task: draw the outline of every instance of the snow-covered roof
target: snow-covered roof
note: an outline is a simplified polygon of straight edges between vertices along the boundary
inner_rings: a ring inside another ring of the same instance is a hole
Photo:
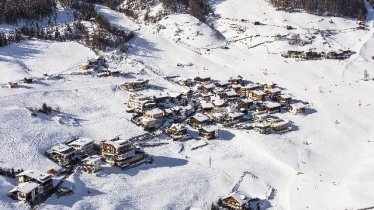
[[[92,139],[88,138],[80,138],[68,144],[70,146],[77,146],[82,147],[86,145],[90,144],[94,142]]]
[[[290,99],[293,97],[289,94],[281,94],[280,97],[284,99]]]
[[[161,109],[157,108],[150,110],[145,113],[148,115],[153,115],[151,116],[156,115],[163,114],[164,113]]]
[[[265,106],[270,109],[275,108],[281,107],[281,104],[280,104],[276,102],[272,102],[268,101],[264,103]]]
[[[266,128],[271,126],[263,123],[257,123],[253,125],[255,126],[253,127],[262,128]]]
[[[248,202],[250,198],[244,195],[240,194],[236,192],[232,193],[228,196],[231,197],[237,201],[240,205],[242,205]]]
[[[246,99],[242,99],[241,102],[246,103],[253,103],[255,102],[251,99],[247,98]]]
[[[197,113],[192,117],[195,119],[200,122],[208,121],[209,119],[207,116],[201,113]]]
[[[265,93],[261,90],[256,90],[252,92],[254,94],[260,96],[265,95]]]
[[[214,84],[217,84],[215,85],[223,86],[227,86],[231,84],[229,81],[220,81]]]
[[[230,97],[239,96],[239,94],[234,91],[231,90],[231,91],[226,92],[225,94]]]
[[[281,89],[277,88],[274,88],[266,90],[270,93],[274,94],[275,93],[280,93],[281,91]]]
[[[216,106],[221,106],[225,104],[226,102],[226,101],[219,99],[221,100],[217,100],[213,101],[213,104]]]
[[[40,186],[40,185],[34,182],[23,182],[25,183],[21,183],[10,191],[10,193],[16,192],[20,192],[26,194],[30,193],[31,192]]]
[[[215,85],[213,84],[209,84],[202,87],[205,87],[207,89],[214,89],[215,87]]]
[[[169,128],[174,128],[178,130],[183,130],[187,129],[186,126],[185,126],[182,124],[174,124]]]
[[[293,103],[295,104],[290,104],[291,108],[295,110],[299,109],[303,109],[307,107],[303,104],[301,103]]]
[[[272,126],[277,127],[284,126],[288,125],[288,121],[281,120],[273,123],[272,122]]]
[[[243,77],[239,75],[235,76],[230,77],[230,80],[239,80],[243,79]]]
[[[93,155],[91,156],[90,156],[84,159],[83,162],[85,162],[87,164],[93,164],[97,162],[101,161],[101,157],[97,155]]]
[[[201,102],[201,107],[204,109],[214,108],[214,105],[211,103],[203,102],[202,104]]]
[[[219,128],[217,126],[213,125],[209,126],[206,126],[201,129],[205,130],[207,132],[213,132],[219,130]]]
[[[34,170],[29,170],[25,171],[17,175],[17,177],[24,176],[26,176],[39,181],[42,182],[43,182],[51,178],[52,177],[48,174],[44,173]]]
[[[253,89],[261,87],[257,84],[248,84],[245,86],[241,88],[244,89]]]
[[[59,153],[63,153],[63,154],[71,152],[72,149],[74,149],[70,146],[63,144],[58,144],[54,146],[50,149],[52,150]]]
[[[113,140],[104,140],[104,143],[109,144],[115,147],[116,148],[118,148],[122,146],[131,144],[131,142],[130,141],[126,139],[127,140],[121,139],[117,139]]]
[[[232,112],[234,113],[230,113],[229,112],[228,117],[233,118],[237,118],[243,116],[244,116],[244,114],[239,112]]]

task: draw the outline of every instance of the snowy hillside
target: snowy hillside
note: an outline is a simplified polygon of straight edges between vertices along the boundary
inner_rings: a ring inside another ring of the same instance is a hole
[[[94,51],[76,42],[57,42],[32,39],[0,48],[0,168],[31,169],[46,171],[57,164],[45,157],[45,152],[57,143],[62,143],[77,137],[89,137],[99,144],[102,140],[119,136],[126,139],[145,133],[142,129],[131,122],[132,114],[126,112],[125,104],[132,94],[120,87],[123,83],[140,79],[150,79],[150,88],[138,92],[147,95],[159,95],[163,93],[179,93],[188,89],[165,79],[166,75],[187,78],[208,76],[216,80],[227,80],[232,76],[242,75],[244,79],[255,82],[275,82],[285,92],[302,101],[311,103],[306,115],[298,116],[288,113],[282,113],[282,117],[294,124],[293,131],[283,134],[262,135],[252,130],[222,128],[217,140],[192,140],[181,142],[164,137],[152,139],[152,143],[165,143],[160,146],[144,148],[145,152],[153,157],[153,163],[141,165],[127,170],[123,170],[106,165],[95,175],[84,173],[79,169],[66,179],[64,185],[73,186],[74,194],[62,197],[52,195],[38,208],[43,209],[210,209],[212,203],[229,194],[240,180],[238,191],[266,201],[267,209],[282,210],[317,209],[359,209],[374,206],[374,155],[374,128],[372,124],[374,116],[374,64],[374,10],[367,2],[368,14],[365,29],[359,29],[359,22],[352,19],[336,17],[324,17],[303,13],[289,13],[278,11],[263,0],[211,0],[215,16],[204,24],[188,14],[169,15],[154,23],[142,23],[104,6],[98,5],[94,9],[108,19],[111,25],[126,30],[135,31],[135,38],[128,43],[128,52],[123,54],[114,50],[99,53],[108,60],[109,70],[121,71],[123,77],[99,77],[99,72],[86,73],[81,70],[81,65],[90,59],[99,57]],[[355,53],[346,60],[305,60],[281,57],[283,52],[294,51],[338,52],[349,49]],[[17,185],[16,179],[0,176],[0,209],[29,209],[28,205],[13,200],[6,194]],[[44,102],[60,112],[51,115],[31,116],[28,107],[41,107]],[[295,35],[299,35],[302,44],[289,44]],[[0,31],[13,30],[11,25],[0,25]],[[19,82],[17,89],[8,88],[8,82]],[[20,81],[26,77],[35,79],[31,85]],[[369,81],[363,81],[365,69],[369,75]],[[206,141],[208,145],[195,150],[191,148],[202,146]]]

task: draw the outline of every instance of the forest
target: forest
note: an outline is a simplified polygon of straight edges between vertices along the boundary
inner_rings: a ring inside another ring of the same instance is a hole
[[[305,11],[312,14],[321,15],[338,16],[356,18],[360,20],[365,20],[367,12],[364,3],[365,0],[270,0],[270,3],[278,9],[283,10],[290,12],[301,11]]]
[[[0,23],[7,23],[12,24],[16,23],[19,19],[35,20],[39,20],[47,16],[51,15],[56,7],[56,3],[55,0],[0,0]]]

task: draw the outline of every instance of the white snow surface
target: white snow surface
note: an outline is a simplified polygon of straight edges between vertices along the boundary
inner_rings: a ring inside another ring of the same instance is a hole
[[[222,129],[217,140],[209,141],[207,146],[193,151],[189,148],[204,144],[204,140],[181,142],[167,140],[169,144],[144,150],[154,157],[154,164],[144,165],[124,171],[106,166],[95,176],[78,171],[63,184],[74,187],[74,195],[58,198],[54,194],[42,205],[40,209],[209,209],[212,202],[229,194],[245,171],[255,174],[259,179],[245,176],[239,189],[250,196],[265,199],[270,188],[276,189],[276,194],[270,202],[270,209],[284,210],[295,209],[356,209],[374,206],[374,155],[374,129],[372,123],[374,116],[374,81],[363,81],[363,71],[367,70],[372,78],[374,74],[372,55],[374,46],[373,9],[369,10],[368,30],[352,30],[359,25],[356,20],[334,17],[321,17],[303,13],[288,13],[277,11],[262,0],[227,0],[213,2],[215,13],[221,15],[213,24],[225,39],[213,39],[211,28],[186,15],[172,15],[156,24],[136,24],[122,14],[101,6],[96,8],[116,26],[131,30],[137,29],[137,37],[131,42],[130,52],[117,64],[117,70],[133,74],[132,78],[97,78],[87,75],[67,75],[79,71],[79,65],[95,55],[92,51],[77,43],[67,42],[62,43],[34,40],[11,45],[0,49],[0,86],[27,77],[40,77],[45,73],[51,74],[62,73],[65,79],[55,80],[38,79],[34,84],[23,84],[17,89],[0,88],[0,167],[31,169],[45,171],[56,164],[44,157],[44,153],[55,144],[64,142],[75,136],[93,138],[96,142],[119,135],[124,139],[144,133],[141,129],[130,122],[131,114],[126,113],[124,103],[130,95],[118,86],[133,79],[149,79],[153,89],[141,91],[146,94],[157,94],[163,91],[183,91],[182,87],[165,80],[162,76],[175,75],[192,78],[196,76],[210,76],[214,79],[226,80],[231,76],[241,75],[246,79],[255,82],[274,82],[295,98],[312,103],[306,117],[283,113],[282,118],[292,121],[296,127],[295,131],[280,135],[261,135],[252,131]],[[279,55],[286,50],[304,50],[314,48],[318,51],[329,50],[350,49],[356,52],[350,59],[343,61],[330,60],[304,61],[283,58]],[[329,37],[327,43],[319,33],[312,44],[304,46],[290,46],[286,41],[277,41],[271,36],[288,34],[287,24],[298,29],[292,32],[310,36],[318,29],[336,30],[336,35]],[[16,180],[0,177],[0,209],[28,209],[27,205],[12,200],[5,194],[16,185]],[[45,102],[54,108],[59,107],[61,113],[48,116],[31,117],[26,107],[39,107]],[[178,28],[182,29],[180,42],[174,35]],[[197,31],[202,31],[201,38],[190,38]],[[157,24],[163,24],[167,29],[156,31]],[[194,64],[178,68],[176,63]],[[266,25],[254,26],[253,21],[259,21]],[[227,45],[229,49],[221,49],[219,45]],[[186,149],[178,153],[183,144]]]

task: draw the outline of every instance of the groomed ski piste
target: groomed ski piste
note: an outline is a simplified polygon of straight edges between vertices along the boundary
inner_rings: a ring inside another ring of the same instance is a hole
[[[76,136],[89,137],[98,142],[119,135],[125,139],[142,134],[143,130],[130,122],[132,115],[125,111],[125,103],[131,94],[118,86],[133,79],[149,79],[153,88],[139,93],[181,92],[187,89],[168,81],[163,77],[177,75],[183,77],[208,76],[218,80],[226,80],[231,76],[242,75],[246,80],[255,81],[274,82],[299,99],[310,102],[313,109],[304,116],[284,115],[298,127],[294,131],[280,135],[263,135],[250,131],[223,129],[218,139],[210,141],[208,145],[194,151],[190,148],[203,144],[204,140],[192,140],[184,142],[174,142],[156,147],[145,147],[145,152],[153,157],[153,163],[123,170],[106,166],[95,175],[85,173],[79,170],[67,179],[63,185],[73,186],[74,194],[64,197],[53,195],[41,205],[39,209],[210,209],[210,205],[219,198],[228,195],[234,187],[252,197],[268,200],[270,209],[284,210],[295,209],[359,209],[374,206],[374,155],[374,128],[372,123],[374,116],[374,68],[374,39],[373,10],[368,3],[368,30],[357,30],[358,21],[346,18],[317,16],[304,13],[289,13],[277,11],[263,0],[228,0],[213,2],[214,13],[219,16],[214,22],[216,31],[187,14],[171,15],[154,24],[136,23],[124,15],[103,6],[96,6],[97,11],[109,18],[111,24],[136,31],[136,37],[130,43],[129,53],[110,61],[110,68],[127,73],[126,77],[95,78],[90,75],[76,75],[81,64],[96,56],[93,51],[77,43],[30,40],[0,48],[0,167],[6,168],[47,170],[56,165],[44,156],[45,152],[55,144],[64,142]],[[284,58],[280,55],[287,50],[309,50],[324,51],[352,50],[357,53],[346,60],[312,60],[308,61]],[[17,185],[16,180],[0,176],[0,209],[29,209],[28,205],[14,201],[6,194]],[[40,107],[42,103],[60,108],[62,115],[33,118],[25,107]],[[297,33],[306,38],[315,36],[314,42],[303,46],[290,46],[287,41],[277,40],[274,36]],[[22,84],[16,89],[6,88],[8,81],[21,80],[25,77],[34,77],[34,84]],[[336,34],[325,38],[317,30],[333,30]],[[61,74],[63,78],[57,79],[44,77],[45,72],[49,75]],[[371,76],[369,81],[363,81],[365,69]],[[276,189],[276,195],[269,199],[271,189]],[[241,179],[245,171],[258,177],[245,176]],[[107,56],[118,57],[115,52],[108,52]],[[259,26],[254,25],[255,20],[264,23]],[[1,31],[12,26],[1,25]],[[297,29],[290,31],[286,29],[288,25]]]

